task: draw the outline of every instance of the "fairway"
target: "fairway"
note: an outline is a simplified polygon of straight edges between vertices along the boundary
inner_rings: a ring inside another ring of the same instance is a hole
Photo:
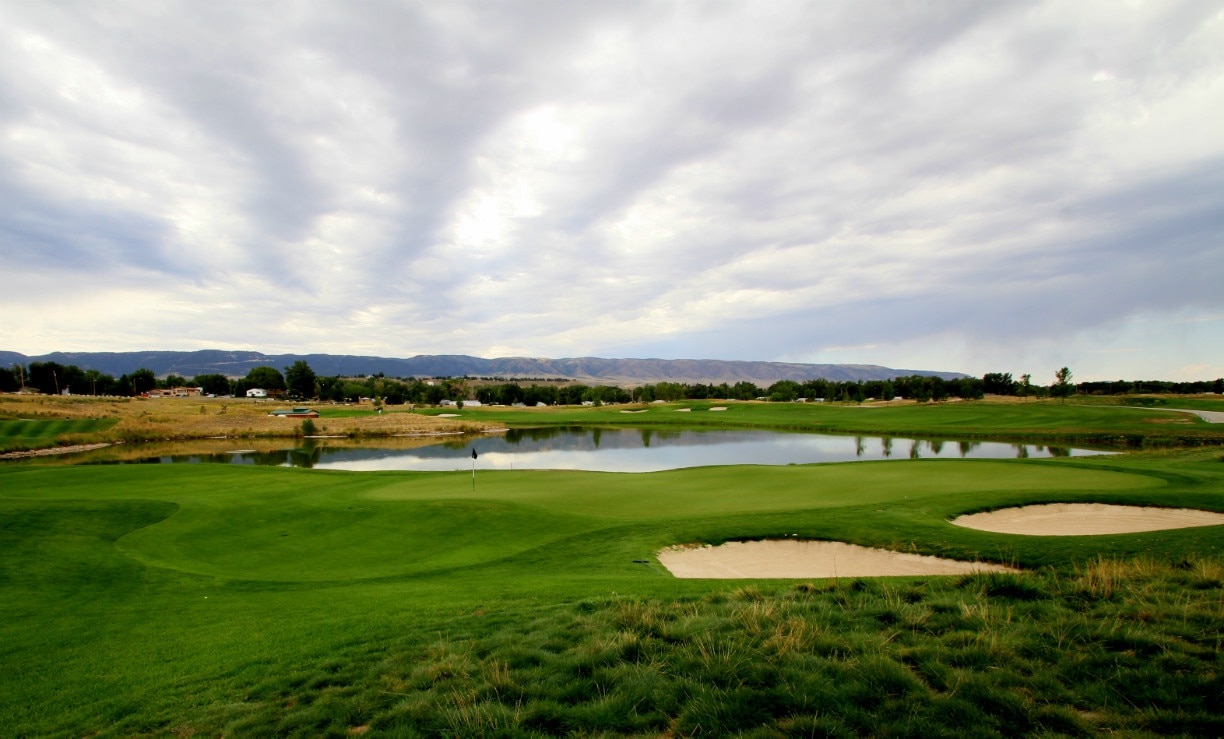
[[[1215,453],[1185,451],[1042,460],[904,460],[807,465],[707,467],[637,474],[554,471],[407,472],[362,473],[224,465],[0,466],[0,641],[8,668],[0,683],[0,707],[16,733],[189,733],[343,735],[355,729],[401,734],[664,733],[671,726],[788,732],[787,726],[841,726],[856,734],[1024,725],[1082,732],[1104,729],[1219,728],[1203,705],[1221,669],[1217,628],[1224,577],[1224,526],[1102,536],[1017,536],[954,526],[957,515],[1041,503],[1101,503],[1224,511],[1224,467]],[[723,581],[672,577],[656,556],[669,546],[759,539],[822,541],[1020,568],[1021,572],[892,579]],[[1121,699],[1077,671],[1077,664],[1121,659],[1124,673],[1100,673],[1113,686],[1132,679]],[[1146,661],[1124,656],[1160,643],[1169,667],[1148,676]],[[974,701],[944,697],[958,679],[979,686]],[[1080,635],[1070,652],[1047,649],[1059,629]],[[1094,707],[1096,720],[1065,712],[1071,704]]]

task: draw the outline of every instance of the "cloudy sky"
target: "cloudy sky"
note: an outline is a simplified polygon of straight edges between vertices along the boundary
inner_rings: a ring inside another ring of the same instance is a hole
[[[1214,1],[848,2],[534,2],[217,2],[0,0],[0,349],[24,352],[226,348],[281,352],[698,358],[860,363],[969,372],[1009,371],[1047,382],[1065,364],[1081,379],[1208,379],[1224,375],[1224,6]]]

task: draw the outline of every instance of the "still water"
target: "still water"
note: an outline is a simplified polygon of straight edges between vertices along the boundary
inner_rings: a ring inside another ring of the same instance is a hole
[[[742,464],[777,465],[896,459],[1017,458],[1061,457],[1102,454],[1092,450],[1028,444],[793,433],[762,431],[624,429],[572,428],[524,429],[413,448],[337,448],[318,443],[270,452],[240,451],[203,455],[179,455],[143,460],[151,463],[208,462],[306,467],[358,471],[396,470],[429,471],[481,470],[556,469],[622,472],[646,472],[688,467]]]

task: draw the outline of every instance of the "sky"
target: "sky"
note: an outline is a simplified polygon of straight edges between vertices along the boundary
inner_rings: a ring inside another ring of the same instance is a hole
[[[1213,379],[1224,375],[1224,6],[1217,1],[911,2],[907,1],[505,2],[0,0],[0,349],[22,352],[229,349],[406,357],[422,354],[558,357],[644,357],[875,364],[908,369],[1026,374],[1043,383],[1067,365],[1078,379]]]

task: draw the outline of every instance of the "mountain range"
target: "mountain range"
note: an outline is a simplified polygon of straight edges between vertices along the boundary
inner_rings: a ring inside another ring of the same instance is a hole
[[[201,350],[197,351],[58,352],[32,357],[15,352],[0,351],[0,366],[38,362],[52,362],[92,369],[116,376],[144,368],[159,376],[174,374],[189,378],[201,374],[217,373],[233,377],[245,376],[255,366],[271,366],[282,370],[299,360],[305,360],[318,375],[365,376],[381,373],[393,377],[485,377],[515,379],[570,379],[593,384],[639,385],[666,381],[715,384],[748,381],[765,387],[779,380],[802,381],[819,378],[838,381],[881,380],[902,376],[921,375],[953,379],[966,376],[959,372],[901,369],[861,364],[812,364],[754,361],[670,359],[619,359],[588,357],[555,359],[518,357],[484,358],[466,355],[421,355],[405,358],[328,354],[265,354],[254,351]]]

